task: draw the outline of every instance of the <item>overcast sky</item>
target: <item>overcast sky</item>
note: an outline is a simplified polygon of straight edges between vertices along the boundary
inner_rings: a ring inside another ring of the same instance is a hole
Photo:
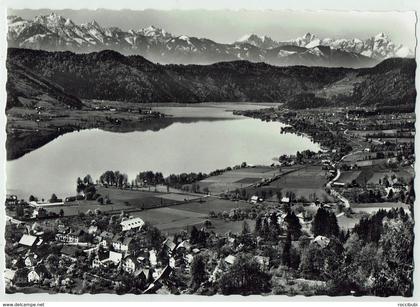
[[[95,10],[61,10],[55,9],[56,13],[69,18],[78,24],[94,20],[103,26],[117,26],[125,30],[132,29],[137,29],[153,25],[160,27],[176,35],[185,35],[209,38],[216,41],[225,43],[234,41],[246,34],[252,33],[269,36],[276,40],[286,40],[298,37],[308,32],[315,34],[321,38],[351,38],[355,37],[363,39],[373,36],[383,31],[397,44],[403,44],[414,50],[415,45],[415,24],[416,18],[414,12],[349,12],[341,11],[265,10],[201,10],[107,10],[103,9]],[[25,10],[17,10],[9,9],[8,14],[14,14],[26,18],[32,18],[37,15],[49,14],[51,10],[47,9]]]

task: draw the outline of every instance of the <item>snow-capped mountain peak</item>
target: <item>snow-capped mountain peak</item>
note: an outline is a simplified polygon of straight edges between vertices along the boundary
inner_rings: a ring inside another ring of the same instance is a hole
[[[263,62],[279,65],[290,65],[294,64],[307,65],[341,66],[356,67],[371,65],[389,57],[408,57],[414,55],[410,49],[401,45],[395,45],[385,33],[380,33],[366,39],[354,38],[321,38],[309,32],[300,37],[284,41],[276,41],[267,35],[247,34],[232,44],[218,43],[207,38],[198,38],[179,34],[173,35],[165,30],[153,25],[137,30],[124,30],[114,27],[102,27],[97,21],[92,21],[78,25],[71,20],[54,13],[42,16],[38,16],[31,20],[26,20],[16,16],[8,16],[8,45],[12,47],[52,50],[68,50],[76,52],[87,52],[111,49],[126,54],[140,54],[153,61],[161,63],[212,63],[220,61],[245,60]]]
[[[173,36],[165,30],[152,25],[150,26],[139,30],[138,33],[147,37],[164,38],[168,38]]]
[[[254,34],[248,34],[243,36],[236,41],[236,43],[244,43],[252,45],[259,48],[267,49],[274,48],[278,46],[278,43],[268,36],[265,35],[261,36]]]

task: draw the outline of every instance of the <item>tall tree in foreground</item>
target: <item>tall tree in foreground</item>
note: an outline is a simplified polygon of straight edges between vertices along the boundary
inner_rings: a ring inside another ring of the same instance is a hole
[[[222,294],[227,295],[236,294],[245,295],[260,294],[269,292],[271,290],[270,281],[270,275],[260,269],[260,265],[249,255],[238,255],[238,257],[227,273],[226,273],[220,278],[219,285]]]
[[[380,296],[402,296],[409,297],[413,295],[413,279],[414,263],[413,259],[414,237],[414,225],[413,221],[403,221],[400,217],[396,220],[385,220],[383,234],[378,245],[382,248],[382,266],[380,271],[376,273],[374,277],[373,294]]]
[[[289,266],[290,268],[291,260],[291,244],[292,240],[290,231],[289,233],[288,231],[286,241],[284,247],[283,246],[282,261],[283,265]]]
[[[319,208],[316,214],[312,223],[312,231],[315,236],[322,235],[320,236],[325,236],[329,237],[334,236],[339,237],[339,228],[335,214],[323,208]]]
[[[193,260],[191,264],[191,288],[195,290],[199,287],[202,282],[205,281],[206,277],[206,267],[205,262],[203,257],[204,256],[198,255],[193,258]]]
[[[288,213],[285,218],[285,222],[287,223],[287,230],[291,235],[291,239],[296,240],[298,240],[302,233],[301,229],[302,227],[298,218],[293,211],[292,211]]]

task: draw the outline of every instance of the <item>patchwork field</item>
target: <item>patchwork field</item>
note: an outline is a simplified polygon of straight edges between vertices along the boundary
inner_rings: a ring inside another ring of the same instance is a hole
[[[337,217],[337,222],[340,228],[340,229],[345,230],[351,229],[360,221],[360,217],[363,215],[353,215],[352,217],[348,217],[344,215],[340,215],[342,216]]]
[[[388,202],[384,203],[370,203],[352,204],[351,208],[353,209],[351,210],[357,213],[368,213],[370,214],[375,212],[381,209],[388,210],[390,210],[394,208],[402,208],[406,211],[408,212],[410,207],[406,204],[398,202]]]
[[[368,183],[377,184],[379,183],[379,179],[383,180],[384,176],[388,176],[390,179],[392,175],[394,175],[398,178],[402,177],[405,181],[407,183],[408,183],[410,179],[414,177],[414,169],[410,167],[406,167],[395,171],[383,170],[385,171],[377,171],[369,178]]]
[[[200,226],[207,220],[211,220],[215,232],[224,233],[230,231],[234,232],[242,230],[242,222],[238,222],[232,221],[226,222],[223,220],[209,218],[209,212],[213,211],[217,213],[225,211],[229,212],[231,209],[251,205],[245,202],[234,202],[211,197],[210,197],[201,202],[191,202],[170,207],[153,209],[130,213],[131,215],[142,218],[142,219],[151,223],[157,227],[163,232],[172,233],[183,230],[188,230],[194,225]],[[251,220],[248,225],[254,224]]]
[[[398,169],[392,171],[383,167],[379,165],[375,165],[368,167],[364,167],[358,170],[350,171],[342,171],[340,176],[337,181],[338,182],[349,184],[354,180],[359,184],[379,184],[379,179],[383,180],[384,176],[388,176],[389,181],[394,174],[398,178],[402,178],[407,184],[410,179],[414,177],[414,170],[410,167],[406,167]]]
[[[355,180],[359,177],[362,172],[363,171],[342,171],[339,178],[338,177],[337,182],[339,182],[349,184],[354,180]]]
[[[276,180],[270,183],[269,188],[277,190],[281,190],[283,194],[289,191],[294,192],[297,198],[302,197],[309,199],[311,195],[316,194],[316,197],[321,200],[327,199],[332,200],[332,199],[325,191],[324,187],[327,181],[326,172],[321,166],[309,166],[302,169],[291,172],[282,176]]]
[[[257,183],[265,179],[271,178],[285,171],[285,168],[281,170],[277,168],[267,167],[249,167],[228,171],[220,175],[207,178],[199,182],[200,189],[207,188],[211,194],[219,194],[237,189],[243,188],[250,185]]]

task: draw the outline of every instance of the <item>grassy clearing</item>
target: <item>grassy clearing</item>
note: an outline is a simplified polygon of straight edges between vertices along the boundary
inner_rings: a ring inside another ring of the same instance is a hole
[[[350,217],[348,217],[344,215],[337,217],[337,222],[340,229],[345,230],[351,229],[359,222],[362,215],[358,214],[357,215],[353,215]]]
[[[193,225],[201,227],[206,220],[210,220],[209,215],[209,211],[219,212],[226,211],[243,206],[249,206],[251,205],[244,202],[235,202],[214,198],[201,203],[199,202],[192,202],[171,207],[151,209],[132,213],[131,215],[139,217],[151,223],[164,232],[171,234],[183,230],[190,230]],[[212,230],[218,233],[225,233],[230,231],[234,232],[238,232],[242,230],[242,221],[226,221],[218,219],[210,219],[213,225]],[[248,224],[254,228],[254,221],[249,220]]]
[[[342,172],[341,172],[340,176],[337,181],[339,182],[346,183],[350,184],[352,181],[357,179],[362,172],[360,171],[344,171]]]
[[[271,178],[285,171],[285,168],[281,170],[277,168],[265,167],[249,167],[240,169],[228,171],[220,175],[207,178],[203,180],[198,183],[201,189],[208,188],[211,194],[219,194],[230,191],[233,191],[237,189],[243,188],[256,183],[264,179]]]
[[[269,187],[264,187],[264,189],[271,189],[275,192],[280,190],[284,194],[289,191],[294,192],[297,198],[302,197],[309,199],[311,195],[315,193],[318,198],[322,200],[327,199],[333,200],[325,191],[324,187],[327,181],[326,172],[321,166],[309,166],[302,169],[286,174],[278,179],[270,183]]]

